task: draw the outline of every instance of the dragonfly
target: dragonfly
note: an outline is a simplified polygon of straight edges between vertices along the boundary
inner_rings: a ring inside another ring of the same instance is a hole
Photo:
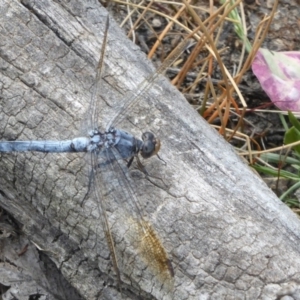
[[[114,172],[119,188],[118,197],[124,197],[129,208],[127,211],[134,212],[133,217],[129,216],[134,228],[134,234],[140,236],[134,240],[139,252],[146,264],[160,276],[171,280],[174,276],[174,269],[167,253],[157,234],[149,222],[144,219],[136,193],[135,188],[128,176],[128,171],[134,159],[136,159],[138,167],[145,175],[149,176],[141,161],[140,156],[145,160],[158,154],[161,144],[160,140],[151,132],[147,131],[142,134],[142,140],[125,131],[116,127],[125,118],[127,113],[142,97],[156,80],[166,69],[184,50],[186,41],[182,42],[177,48],[164,62],[156,72],[139,84],[136,90],[128,93],[123,100],[122,105],[102,132],[99,127],[99,94],[103,72],[105,53],[109,30],[109,17],[107,16],[105,24],[104,36],[96,71],[95,83],[88,112],[89,117],[86,121],[90,129],[87,136],[74,138],[69,140],[6,141],[0,141],[0,152],[19,152],[32,151],[49,153],[70,152],[89,152],[91,173],[89,186],[97,200],[99,214],[102,226],[111,254],[112,263],[119,283],[121,283],[121,271],[117,254],[114,237],[106,211],[106,198],[105,191],[109,191],[105,184],[106,172]]]

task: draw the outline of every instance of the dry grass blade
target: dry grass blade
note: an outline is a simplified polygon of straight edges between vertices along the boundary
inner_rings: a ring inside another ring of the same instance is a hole
[[[157,60],[162,60],[163,68],[171,62],[166,58],[172,51],[172,43],[177,37],[194,40],[194,44],[189,47],[190,52],[184,51],[178,60],[171,66],[170,70],[173,75],[172,83],[185,94],[196,107],[199,112],[209,123],[221,125],[217,127],[221,134],[229,141],[242,134],[245,122],[245,117],[249,112],[244,95],[240,88],[241,83],[246,74],[257,51],[266,37],[278,5],[278,0],[274,4],[270,16],[264,18],[256,29],[256,34],[252,43],[252,48],[247,39],[247,17],[243,1],[223,1],[218,5],[213,6],[213,2],[206,2],[202,5],[194,5],[189,1],[185,0],[181,2],[169,1],[132,2],[130,3],[117,0],[113,2],[119,5],[130,5],[138,15],[130,14],[135,21],[134,25],[130,30],[130,36],[134,28],[138,31],[143,26],[149,26],[152,38],[148,43],[148,57]],[[227,53],[232,51],[224,41],[224,35],[231,25],[239,31],[241,45],[237,67],[228,63]],[[250,135],[247,143],[248,151],[242,150],[243,155],[247,155],[252,164],[254,151],[260,148],[255,140]],[[151,22],[155,19],[161,20],[162,25],[158,28],[153,27]],[[193,98],[195,94],[200,95],[202,99]],[[238,119],[233,125],[231,118]],[[160,68],[157,72],[162,73]]]

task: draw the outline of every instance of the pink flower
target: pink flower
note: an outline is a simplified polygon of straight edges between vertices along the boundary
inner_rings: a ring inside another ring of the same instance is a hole
[[[289,52],[273,52],[266,49],[260,48],[257,53],[252,64],[252,69],[259,81],[262,87],[275,105],[282,110],[291,110],[296,112],[300,112],[300,52],[293,51]]]

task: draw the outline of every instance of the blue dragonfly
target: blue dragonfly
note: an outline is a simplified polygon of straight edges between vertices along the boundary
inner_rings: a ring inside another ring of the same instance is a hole
[[[183,41],[155,73],[138,85],[137,89],[129,93],[122,101],[122,105],[118,111],[103,131],[98,128],[99,107],[98,102],[98,94],[100,90],[106,46],[109,29],[109,16],[106,21],[103,43],[96,72],[95,83],[90,102],[88,124],[90,130],[86,137],[78,137],[68,140],[56,141],[52,140],[26,141],[0,141],[0,152],[19,152],[32,151],[49,153],[70,152],[89,152],[91,173],[89,186],[97,200],[99,214],[102,226],[111,254],[112,263],[119,283],[121,283],[121,273],[114,238],[106,211],[106,191],[110,188],[106,188],[106,172],[113,172],[118,181],[118,194],[124,197],[128,206],[127,210],[133,215],[131,219],[135,229],[135,234],[139,235],[137,246],[140,253],[147,265],[163,278],[173,279],[174,273],[172,264],[165,249],[152,226],[144,219],[132,180],[129,179],[128,170],[135,158],[138,168],[147,176],[149,176],[139,157],[146,159],[158,154],[161,142],[152,132],[144,132],[141,140],[116,126],[126,117],[126,113],[140,101],[142,95],[150,88],[153,83],[178,56],[185,49],[186,41]]]

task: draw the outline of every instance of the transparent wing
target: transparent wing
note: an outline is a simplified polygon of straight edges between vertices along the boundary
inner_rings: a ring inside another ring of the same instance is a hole
[[[102,228],[110,251],[113,264],[117,277],[119,286],[121,282],[117,256],[115,251],[114,244],[106,212],[106,209],[104,191],[105,189],[103,184],[104,180],[102,177],[101,171],[98,167],[98,151],[93,151],[90,155],[91,160],[90,164],[91,170],[91,176],[94,178],[90,178],[91,186],[90,185],[91,191],[95,195]],[[99,105],[98,104],[98,93],[101,88],[102,77],[104,60],[109,26],[109,16],[108,14],[105,25],[103,41],[101,49],[100,56],[96,71],[95,83],[93,88],[90,105],[88,112],[89,117],[87,121],[90,131],[98,128]],[[96,235],[98,235],[97,230],[96,231]]]
[[[116,254],[113,238],[111,233],[107,215],[106,212],[105,197],[105,193],[106,189],[103,183],[104,181],[103,172],[105,172],[105,167],[102,171],[99,167],[98,155],[95,150],[91,155],[91,163],[93,170],[93,182],[91,187],[96,199],[98,210],[99,215],[102,227],[103,228],[99,230],[103,230],[110,251],[113,264],[116,273],[119,286],[121,282],[120,271],[118,262],[118,258]],[[96,227],[96,235],[98,235],[98,231]],[[109,164],[109,160],[107,160],[108,165]]]
[[[134,107],[141,98],[147,91],[160,75],[164,73],[166,70],[176,59],[186,48],[188,41],[187,39],[184,39],[170,54],[164,61],[162,65],[152,74],[140,83],[137,88],[132,91],[127,93],[124,98],[123,103],[109,123],[106,129],[108,129],[112,126],[117,127],[118,124],[125,118],[126,114],[130,109],[130,108]]]
[[[121,156],[115,148],[104,148],[102,152],[96,151],[91,154],[91,164],[93,171],[94,178],[92,187],[96,198],[102,228],[104,232],[110,251],[115,271],[119,282],[121,282],[121,270],[128,274],[132,274],[134,268],[137,268],[141,262],[152,270],[155,275],[163,282],[172,282],[173,270],[165,250],[150,223],[144,220],[139,202],[136,195],[134,183],[128,173],[128,169],[124,161]],[[158,71],[140,84],[135,92],[131,93],[125,98],[124,103],[112,121],[120,122],[119,114],[126,111],[139,100],[141,96],[157,78],[183,50],[184,43],[182,49],[178,49],[161,67]],[[98,101],[97,97],[100,89],[104,58],[109,26],[109,18],[107,17],[104,35],[104,39],[96,74],[96,80],[91,99],[89,124],[91,129],[98,128]]]
[[[102,77],[103,69],[103,65],[106,47],[108,33],[109,25],[109,16],[107,16],[104,32],[103,43],[101,49],[101,51],[99,61],[97,67],[96,73],[95,84],[93,88],[90,105],[88,112],[89,116],[88,121],[89,130],[92,130],[98,128],[99,124],[98,119],[99,114],[98,107],[99,107],[97,99],[99,90],[100,90],[101,86]]]
[[[121,274],[133,274],[135,269],[143,268],[141,269],[149,268],[154,276],[169,290],[172,285],[174,272],[166,251],[151,224],[144,219],[142,210],[136,194],[136,188],[125,162],[115,148],[102,150],[105,151],[97,156],[93,155],[93,164],[96,168],[94,173],[95,175],[95,194],[97,198],[99,212],[108,242],[112,256],[113,263],[119,279]],[[109,217],[106,215],[109,211]]]

